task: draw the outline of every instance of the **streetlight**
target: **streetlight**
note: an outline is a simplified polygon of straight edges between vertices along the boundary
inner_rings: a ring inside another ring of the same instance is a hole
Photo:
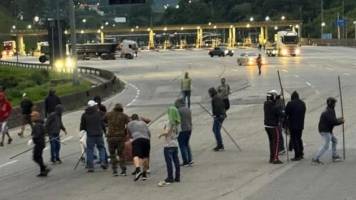
[[[284,16],[282,16],[281,19],[283,21],[287,18]]]
[[[353,21],[353,22],[355,29],[355,41],[356,39],[356,21]]]
[[[104,26],[101,26],[100,29],[103,30],[104,28]]]
[[[178,5],[176,5],[176,9],[179,9],[180,6]]]
[[[210,22],[207,24],[210,26],[213,24]]]
[[[192,0],[189,0],[188,3],[191,4],[192,2]]]
[[[82,22],[85,23],[88,21],[84,18],[83,20],[82,18]]]
[[[27,29],[32,29],[32,25],[29,24],[27,27]]]
[[[38,23],[40,19],[39,16],[35,16],[34,18],[34,22]]]
[[[324,30],[324,26],[325,28],[326,24],[327,23],[323,22],[321,24],[321,39],[323,38]]]
[[[12,29],[15,30],[16,28],[15,24],[14,26],[13,24]]]
[[[277,30],[278,30],[278,26],[275,26],[274,29]]]
[[[270,19],[270,17],[268,16],[266,16],[265,21],[269,21]]]
[[[249,28],[250,28],[250,24],[247,24],[246,27]]]
[[[254,21],[254,17],[250,17],[250,22],[253,22]]]
[[[108,20],[107,22],[106,20],[105,25],[108,26],[109,24]]]

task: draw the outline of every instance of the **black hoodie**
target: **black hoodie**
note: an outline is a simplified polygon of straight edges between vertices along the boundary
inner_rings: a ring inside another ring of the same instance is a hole
[[[100,138],[103,134],[105,125],[103,119],[102,115],[98,110],[96,106],[92,106],[94,107],[88,107],[83,114],[81,118],[80,131],[84,130],[87,132],[87,136],[90,137],[94,137],[99,136]]]
[[[303,130],[304,128],[305,115],[306,111],[306,107],[305,103],[301,100],[300,101],[299,96],[297,92],[293,92],[291,96],[291,101],[289,102],[288,103],[286,107],[286,113],[288,120],[288,127],[292,130]]]
[[[61,100],[60,99],[55,93],[55,91],[51,90],[50,89],[49,94],[45,100],[44,105],[45,103],[45,114],[47,118],[47,115],[55,111],[55,107],[59,104],[61,104]]]
[[[49,135],[51,136],[53,134],[59,134],[61,130],[65,131],[65,128],[62,121],[62,117],[63,107],[60,105],[58,105],[55,107],[55,111],[51,113],[50,114],[47,119],[46,124],[47,125],[45,125]]]
[[[44,144],[45,142],[45,132],[44,121],[42,120],[38,120],[34,122],[33,123],[32,131],[31,133],[32,139],[35,144]]]

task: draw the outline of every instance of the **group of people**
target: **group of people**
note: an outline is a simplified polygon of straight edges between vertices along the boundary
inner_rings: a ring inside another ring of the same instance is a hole
[[[264,123],[266,132],[268,136],[270,153],[269,162],[273,164],[281,164],[283,163],[278,156],[284,153],[283,129],[286,134],[290,134],[289,150],[294,150],[295,154],[291,161],[299,161],[304,159],[304,147],[302,138],[306,109],[305,103],[300,99],[299,95],[295,90],[291,95],[291,99],[285,107],[284,100],[275,89],[267,93],[267,98],[264,104]],[[334,97],[329,97],[326,102],[327,106],[326,110],[322,112],[319,122],[319,132],[324,140],[324,143],[320,149],[312,159],[312,163],[323,164],[320,160],[321,156],[328,150],[330,141],[332,143],[332,157],[333,161],[337,161],[341,159],[336,150],[337,140],[333,133],[333,128],[344,123],[344,118],[337,118],[335,112],[335,105],[337,101]]]

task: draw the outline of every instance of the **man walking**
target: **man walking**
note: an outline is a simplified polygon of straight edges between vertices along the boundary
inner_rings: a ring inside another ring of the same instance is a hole
[[[190,77],[189,78],[189,73],[187,72],[185,72],[185,76],[184,77],[181,81],[181,88],[183,99],[187,105],[188,107],[189,108],[190,108],[190,104],[191,90],[191,83],[192,81]]]
[[[270,155],[269,162],[273,164],[282,164],[282,163],[279,159],[279,155],[280,131],[280,127],[279,120],[283,114],[280,109],[280,108],[276,103],[277,95],[278,95],[276,91],[273,90],[267,93],[267,99],[264,104],[264,125],[268,136],[269,142]]]
[[[333,131],[334,127],[340,125],[344,123],[344,119],[342,118],[336,118],[335,107],[337,101],[334,97],[329,97],[327,100],[327,107],[325,111],[321,114],[318,128],[321,136],[324,140],[324,144],[323,144],[318,152],[314,157],[312,160],[313,163],[320,164],[324,164],[320,161],[320,157],[329,149],[329,145],[331,141],[332,143],[332,157],[333,161],[337,161],[340,160],[340,156],[337,153],[336,147],[337,143],[337,138],[334,136]]]
[[[11,144],[12,140],[12,139],[8,131],[7,121],[10,116],[12,109],[11,103],[6,99],[6,96],[4,92],[0,92],[0,132],[2,139],[1,138],[0,146],[4,146],[5,135],[9,136],[8,137],[8,144]]]
[[[46,122],[46,129],[48,133],[50,142],[51,152],[51,162],[54,164],[61,164],[62,162],[60,158],[60,147],[61,149],[60,133],[61,129],[67,136],[67,133],[62,121],[63,106],[59,104],[55,106],[55,111],[49,114],[49,115]]]
[[[127,175],[126,170],[126,164],[124,156],[125,143],[127,139],[127,127],[128,123],[130,120],[129,118],[124,112],[123,106],[120,104],[116,104],[113,110],[106,115],[106,119],[108,123],[108,129],[107,140],[109,148],[110,156],[112,165],[113,173],[114,176],[118,176],[117,167],[118,159],[117,161],[117,157],[118,155],[120,159],[119,162],[121,170],[120,176],[125,176]]]
[[[181,121],[179,113],[176,107],[171,105],[168,109],[168,123],[164,128],[164,133],[160,134],[158,138],[164,137],[165,139],[164,150],[164,155],[166,164],[167,172],[167,177],[164,181],[160,181],[158,184],[160,187],[168,185],[175,182],[180,182],[180,166],[178,154],[178,140],[177,142],[178,134],[178,127]],[[173,168],[172,163],[173,163],[175,170],[175,177],[173,177]]]
[[[231,93],[229,84],[226,84],[226,80],[227,79],[223,78],[221,80],[221,84],[222,85],[218,86],[217,91],[220,97],[222,98],[225,105],[225,109],[226,111],[229,110],[230,107],[229,96]]]
[[[213,117],[213,132],[216,140],[217,146],[212,150],[217,151],[224,150],[223,139],[222,141],[221,131],[222,125],[226,117],[226,114],[225,105],[223,101],[219,96],[215,88],[210,88],[208,91],[211,98],[212,99],[211,102]]]
[[[103,137],[104,129],[104,125],[101,113],[98,110],[96,101],[90,100],[88,103],[88,107],[83,114],[81,118],[80,131],[85,131],[87,134],[87,142],[86,140],[87,147],[86,151],[87,157],[87,162],[88,172],[94,172],[94,150],[96,145],[99,152],[99,158],[101,162],[101,166],[105,171],[107,168],[107,162],[105,159],[105,146]]]
[[[128,132],[132,141],[132,151],[134,164],[135,168],[136,168],[134,173],[135,177],[134,181],[135,181],[139,180],[142,175],[142,180],[146,180],[147,178],[147,171],[149,168],[149,164],[150,144],[150,140],[151,134],[147,125],[144,121],[140,120],[138,115],[134,113],[131,117],[132,122],[131,120],[128,124]]]
[[[32,128],[31,118],[31,114],[33,105],[32,101],[28,98],[26,93],[25,92],[22,96],[22,100],[20,104],[21,109],[22,113],[22,122],[21,131],[17,134],[22,138],[24,133],[25,127],[28,123]]]
[[[61,104],[61,102],[60,98],[56,95],[56,91],[54,89],[50,89],[49,92],[48,96],[46,98],[44,103],[45,111],[45,116],[47,117],[50,113],[54,112],[57,105]]]
[[[181,154],[183,162],[182,166],[190,166],[193,164],[191,151],[189,143],[192,131],[192,118],[190,109],[185,106],[184,103],[183,99],[180,99],[176,100],[175,105],[179,112],[181,120],[181,130],[178,137],[178,141]]]
[[[257,66],[259,71],[259,75],[261,75],[262,62],[262,58],[261,54],[259,54],[256,60]]]
[[[304,123],[306,110],[306,106],[304,102],[299,98],[299,94],[295,91],[294,91],[291,96],[291,101],[287,103],[286,110],[287,122],[289,130],[290,130],[291,136],[292,145],[295,152],[295,155],[293,159],[290,160],[294,161],[298,161],[304,158],[304,150],[302,138],[302,134],[304,127]]]
[[[31,136],[32,136],[32,140],[34,144],[33,153],[33,160],[39,165],[40,169],[40,174],[36,175],[39,177],[46,177],[50,171],[50,167],[49,169],[44,163],[42,155],[43,154],[43,150],[45,147],[45,131],[44,122],[41,118],[39,112],[35,111],[31,113],[30,117],[33,124]]]

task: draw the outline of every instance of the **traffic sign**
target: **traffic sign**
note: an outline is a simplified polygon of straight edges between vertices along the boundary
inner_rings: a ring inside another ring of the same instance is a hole
[[[339,19],[335,21],[337,22],[336,23],[338,27],[342,27],[346,26],[347,22],[347,20],[345,19]]]

